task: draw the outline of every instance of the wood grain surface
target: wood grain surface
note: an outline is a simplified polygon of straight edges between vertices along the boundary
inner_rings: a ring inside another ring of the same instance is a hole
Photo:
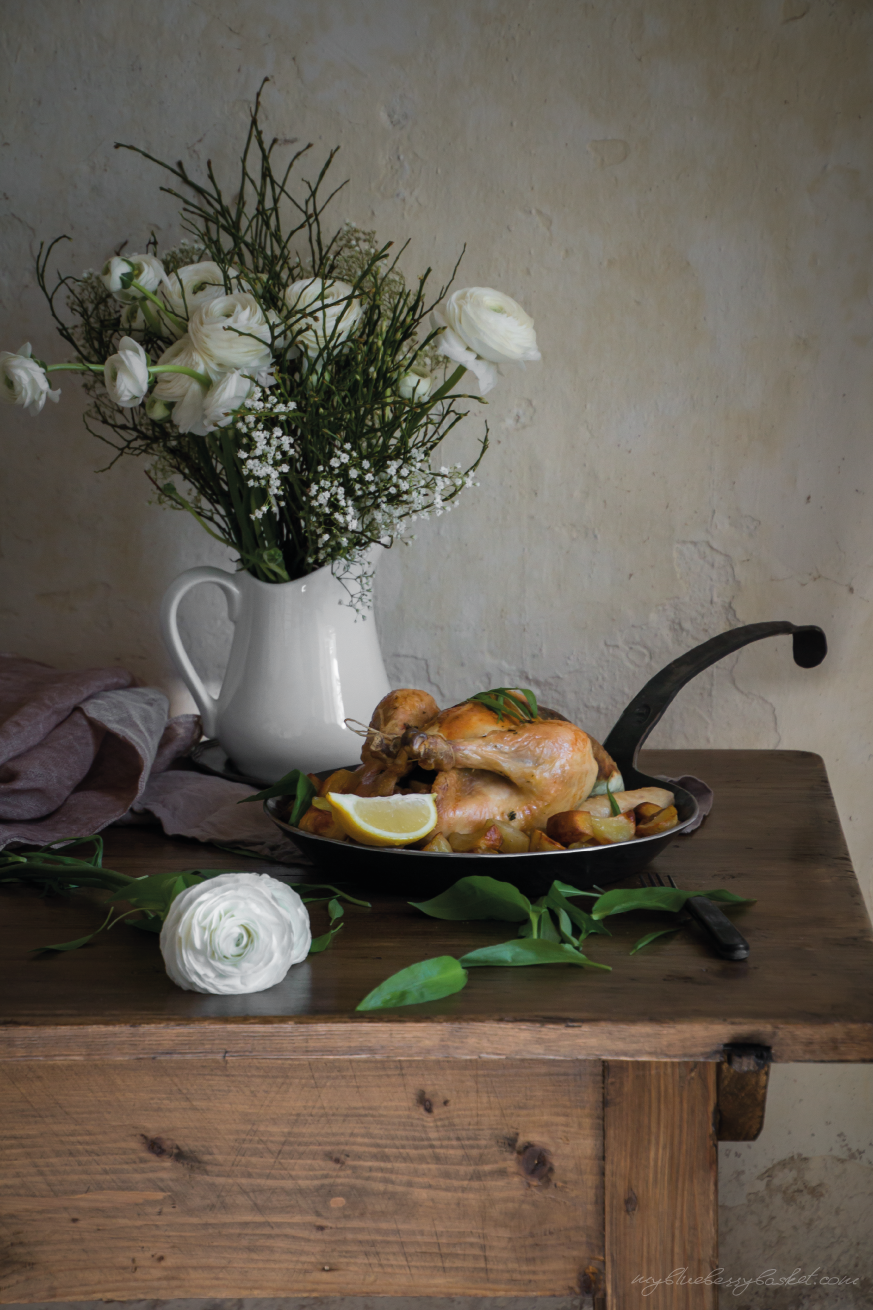
[[[277,1297],[349,1294],[510,1295],[571,1294],[603,1285],[602,1065],[597,1062],[233,1061],[194,1060],[139,1063],[6,1065],[0,1072],[5,1131],[0,1136],[0,1224],[4,1235],[0,1298],[4,1302],[107,1299]]]
[[[707,1063],[608,1062],[605,1073],[604,1120],[605,1171],[606,1301],[609,1310],[621,1310],[646,1304],[671,1310],[717,1310],[717,1288],[704,1280],[717,1268],[717,1147],[714,1126],[716,1095],[716,1068]]]
[[[357,1002],[382,979],[414,961],[507,939],[513,926],[496,923],[446,923],[427,918],[402,900],[374,899],[372,911],[349,909],[345,928],[328,951],[291,970],[283,983],[265,993],[239,997],[203,996],[178,990],[166,977],[155,938],[122,925],[76,953],[48,957],[33,948],[86,933],[99,922],[99,908],[82,896],[55,900],[21,888],[0,888],[6,930],[0,972],[0,1058],[128,1058],[204,1054],[279,1058],[539,1056],[561,1058],[718,1059],[725,1042],[771,1046],[775,1061],[873,1059],[873,938],[820,758],[803,752],[646,752],[643,767],[673,777],[690,771],[715,788],[714,812],[695,835],[677,838],[655,867],[696,891],[720,886],[757,899],[755,904],[730,913],[752,945],[747,963],[717,959],[693,926],[630,957],[632,943],[665,918],[635,912],[610,920],[613,937],[590,939],[586,950],[614,970],[608,975],[563,967],[475,970],[464,992],[428,1005],[367,1015],[353,1013]],[[201,866],[285,871],[147,830],[122,828],[108,831],[106,864],[132,873]],[[500,857],[483,858],[483,870],[499,878]]]

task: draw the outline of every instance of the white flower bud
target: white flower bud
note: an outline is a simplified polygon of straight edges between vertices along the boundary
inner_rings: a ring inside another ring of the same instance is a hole
[[[266,874],[226,873],[184,890],[174,899],[160,935],[160,946],[168,975],[182,989],[211,994],[244,994],[266,990],[280,982],[290,967],[306,958],[312,941],[308,912],[297,892]]]
[[[172,407],[154,393],[145,400],[145,410],[149,418],[155,422],[165,422],[171,415],[172,411]]]
[[[107,360],[104,366],[104,380],[106,388],[112,400],[121,407],[131,408],[141,404],[149,385],[148,359],[141,345],[128,336],[121,338],[118,352]]]
[[[32,351],[30,343],[24,343],[17,352],[0,351],[0,398],[6,402],[24,407],[34,416],[42,411],[47,398],[57,403],[61,394],[60,389],[51,390],[45,369],[31,357]]]
[[[127,304],[142,298],[142,292],[130,284],[135,281],[146,291],[153,293],[157,291],[165,277],[165,270],[160,260],[153,256],[145,254],[133,254],[129,256],[116,256],[107,261],[101,272],[101,279],[108,290],[121,302]]]
[[[415,365],[412,369],[401,376],[398,386],[399,395],[408,401],[420,403],[427,400],[433,388],[434,378],[422,367]]]

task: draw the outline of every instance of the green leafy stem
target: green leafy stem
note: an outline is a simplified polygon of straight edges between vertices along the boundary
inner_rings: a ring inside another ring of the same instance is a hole
[[[201,869],[163,872],[134,878],[103,866],[103,839],[96,835],[80,839],[52,843],[37,850],[21,853],[0,851],[0,883],[20,882],[58,893],[93,888],[109,893],[110,909],[104,921],[91,933],[71,941],[43,946],[37,950],[64,952],[80,948],[101,932],[124,920],[132,927],[158,934],[176,896],[188,888],[230,871],[226,869]],[[298,884],[292,886],[306,904],[326,903],[329,919],[329,930],[312,941],[310,954],[323,952],[343,926],[343,900],[369,910],[370,904],[331,884]],[[122,902],[131,907],[123,911],[117,910],[115,902]],[[69,854],[79,849],[80,855]]]

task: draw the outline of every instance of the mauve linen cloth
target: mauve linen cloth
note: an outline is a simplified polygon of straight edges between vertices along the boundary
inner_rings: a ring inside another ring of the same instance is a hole
[[[159,822],[167,834],[235,845],[284,862],[301,862],[300,854],[284,834],[267,819],[259,805],[237,805],[254,788],[172,766],[201,738],[200,717],[187,714],[168,720],[168,699],[158,689],[133,686],[134,676],[120,668],[105,668],[66,673],[15,655],[0,655],[0,850],[11,843],[38,845],[92,834],[116,822]]]

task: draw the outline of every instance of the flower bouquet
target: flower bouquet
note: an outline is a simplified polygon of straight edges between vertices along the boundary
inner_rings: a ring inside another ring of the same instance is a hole
[[[340,187],[324,192],[334,150],[314,180],[291,189],[296,167],[310,146],[279,167],[276,141],[266,142],[257,100],[244,146],[238,186],[232,198],[222,190],[209,163],[205,182],[128,145],[171,175],[167,192],[180,200],[185,241],[160,255],[153,235],[142,254],[118,252],[97,271],[61,276],[50,286],[49,263],[60,238],[38,252],[37,279],[72,358],[56,365],[34,358],[29,343],[16,352],[0,351],[0,397],[36,413],[60,395],[49,380],[60,371],[80,371],[90,400],[85,425],[119,454],[145,455],[159,502],[191,513],[208,533],[237,553],[240,568],[265,584],[288,582],[329,564],[358,612],[369,605],[374,545],[389,546],[417,520],[448,511],[472,478],[488,445],[487,429],[466,464],[436,465],[436,449],[477,398],[457,390],[467,369],[477,376],[481,396],[493,388],[500,364],[540,359],[532,320],[514,300],[487,287],[450,291],[452,279],[429,296],[429,269],[410,286],[388,244],[348,223],[327,238],[323,211]]]

